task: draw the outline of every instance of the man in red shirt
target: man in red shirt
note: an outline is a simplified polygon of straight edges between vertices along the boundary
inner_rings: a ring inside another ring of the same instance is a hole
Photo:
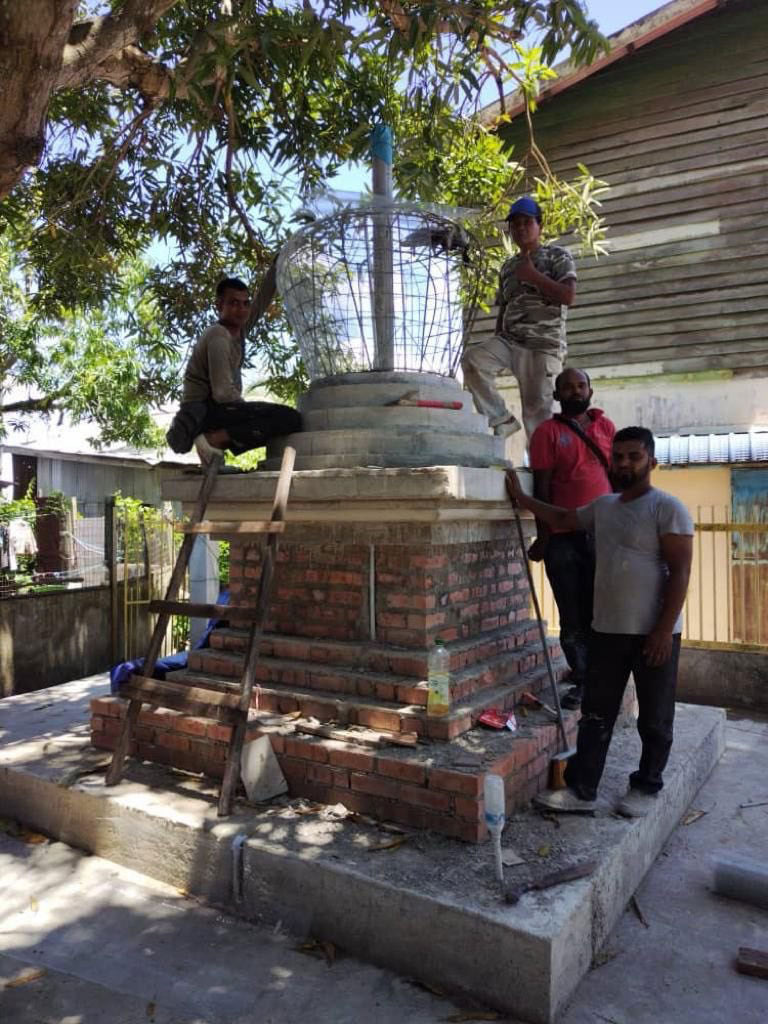
[[[598,409],[590,409],[592,390],[588,373],[569,367],[556,378],[554,395],[562,411],[540,424],[533,433],[530,444],[530,464],[534,477],[534,496],[541,501],[568,509],[578,508],[613,490],[608,476],[615,425]],[[558,532],[537,519],[537,537],[529,552],[529,559],[536,561],[543,559],[560,617],[560,642],[571,672],[572,689],[563,700],[564,707],[579,707],[586,676],[588,643],[592,622],[595,563],[594,538],[584,531]]]

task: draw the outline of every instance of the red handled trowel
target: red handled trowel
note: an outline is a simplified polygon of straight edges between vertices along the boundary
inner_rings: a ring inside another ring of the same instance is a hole
[[[412,406],[426,408],[430,408],[460,410],[463,408],[463,403],[459,401],[442,401],[438,400],[418,399],[418,391],[410,391],[399,398],[386,403],[385,406]]]

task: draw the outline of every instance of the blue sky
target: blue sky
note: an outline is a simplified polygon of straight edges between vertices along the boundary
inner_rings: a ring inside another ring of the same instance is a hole
[[[644,0],[591,0],[587,0],[587,6],[590,17],[597,21],[604,34],[609,35],[662,6],[661,0],[653,0],[649,3]]]
[[[664,5],[663,0],[587,0],[586,4],[589,18],[596,20],[604,35],[610,35]],[[357,192],[365,189],[369,174],[367,168],[359,166],[350,166],[341,171],[333,178],[328,181],[328,186],[333,189]]]

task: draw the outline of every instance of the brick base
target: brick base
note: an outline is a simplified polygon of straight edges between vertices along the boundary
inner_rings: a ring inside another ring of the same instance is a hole
[[[297,734],[292,723],[280,723],[256,713],[248,727],[246,742],[266,733],[288,782],[290,794],[326,804],[342,803],[347,809],[419,829],[428,829],[466,841],[479,842],[488,837],[483,818],[483,777],[489,771],[504,777],[508,815],[526,804],[534,795],[548,786],[550,759],[559,749],[559,731],[544,713],[528,714],[516,733],[473,730],[470,747],[480,752],[478,767],[457,767],[451,763],[466,757],[467,743],[456,742],[434,743],[411,750],[369,747]],[[229,737],[229,727],[166,710],[144,708],[141,713],[135,741],[130,753],[138,758],[221,778]],[[126,703],[118,697],[105,697],[92,700],[92,743],[101,749],[114,749]],[[578,713],[566,712],[568,742],[574,745]]]
[[[478,718],[487,708],[513,709],[526,689],[547,698],[549,684],[536,626],[530,617],[528,589],[520,552],[507,522],[466,521],[443,524],[348,524],[323,527],[296,524],[281,544],[270,620],[261,643],[248,739],[268,734],[293,796],[299,796],[473,842],[485,839],[482,791],[486,772],[503,775],[510,813],[548,785],[549,759],[559,750],[557,729],[543,711],[521,718],[517,733],[496,733],[476,727]],[[131,754],[213,777],[222,776],[230,728],[173,711],[142,709]],[[246,632],[222,627],[213,632],[209,649],[190,652],[187,669],[168,675],[173,682],[204,686],[214,678],[232,683],[242,675]],[[414,733],[424,741],[416,748],[369,746],[321,739],[298,733],[288,715],[297,713],[348,728]],[[428,652],[440,635],[451,654],[451,712],[442,718],[426,714]],[[253,600],[260,571],[261,545],[238,541],[232,543],[230,561],[232,601],[244,606]],[[124,704],[119,698],[102,698],[93,702],[93,744],[113,749]],[[470,749],[482,753],[476,768],[458,767]],[[568,714],[569,742],[575,740],[576,714]],[[555,661],[558,678],[564,671],[563,661]]]

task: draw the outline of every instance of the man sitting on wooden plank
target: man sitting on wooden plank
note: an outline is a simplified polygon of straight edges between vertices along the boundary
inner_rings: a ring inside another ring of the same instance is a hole
[[[245,355],[244,338],[270,305],[275,295],[275,267],[273,263],[252,302],[247,287],[239,278],[229,277],[219,282],[216,289],[216,307],[219,317],[217,322],[206,329],[195,344],[184,374],[181,408],[174,418],[166,437],[171,450],[181,453],[189,451],[193,444],[203,464],[208,464],[213,456],[227,449],[237,454],[262,446],[272,438],[301,430],[301,416],[294,408],[274,403],[244,401],[242,394],[242,371]]]

